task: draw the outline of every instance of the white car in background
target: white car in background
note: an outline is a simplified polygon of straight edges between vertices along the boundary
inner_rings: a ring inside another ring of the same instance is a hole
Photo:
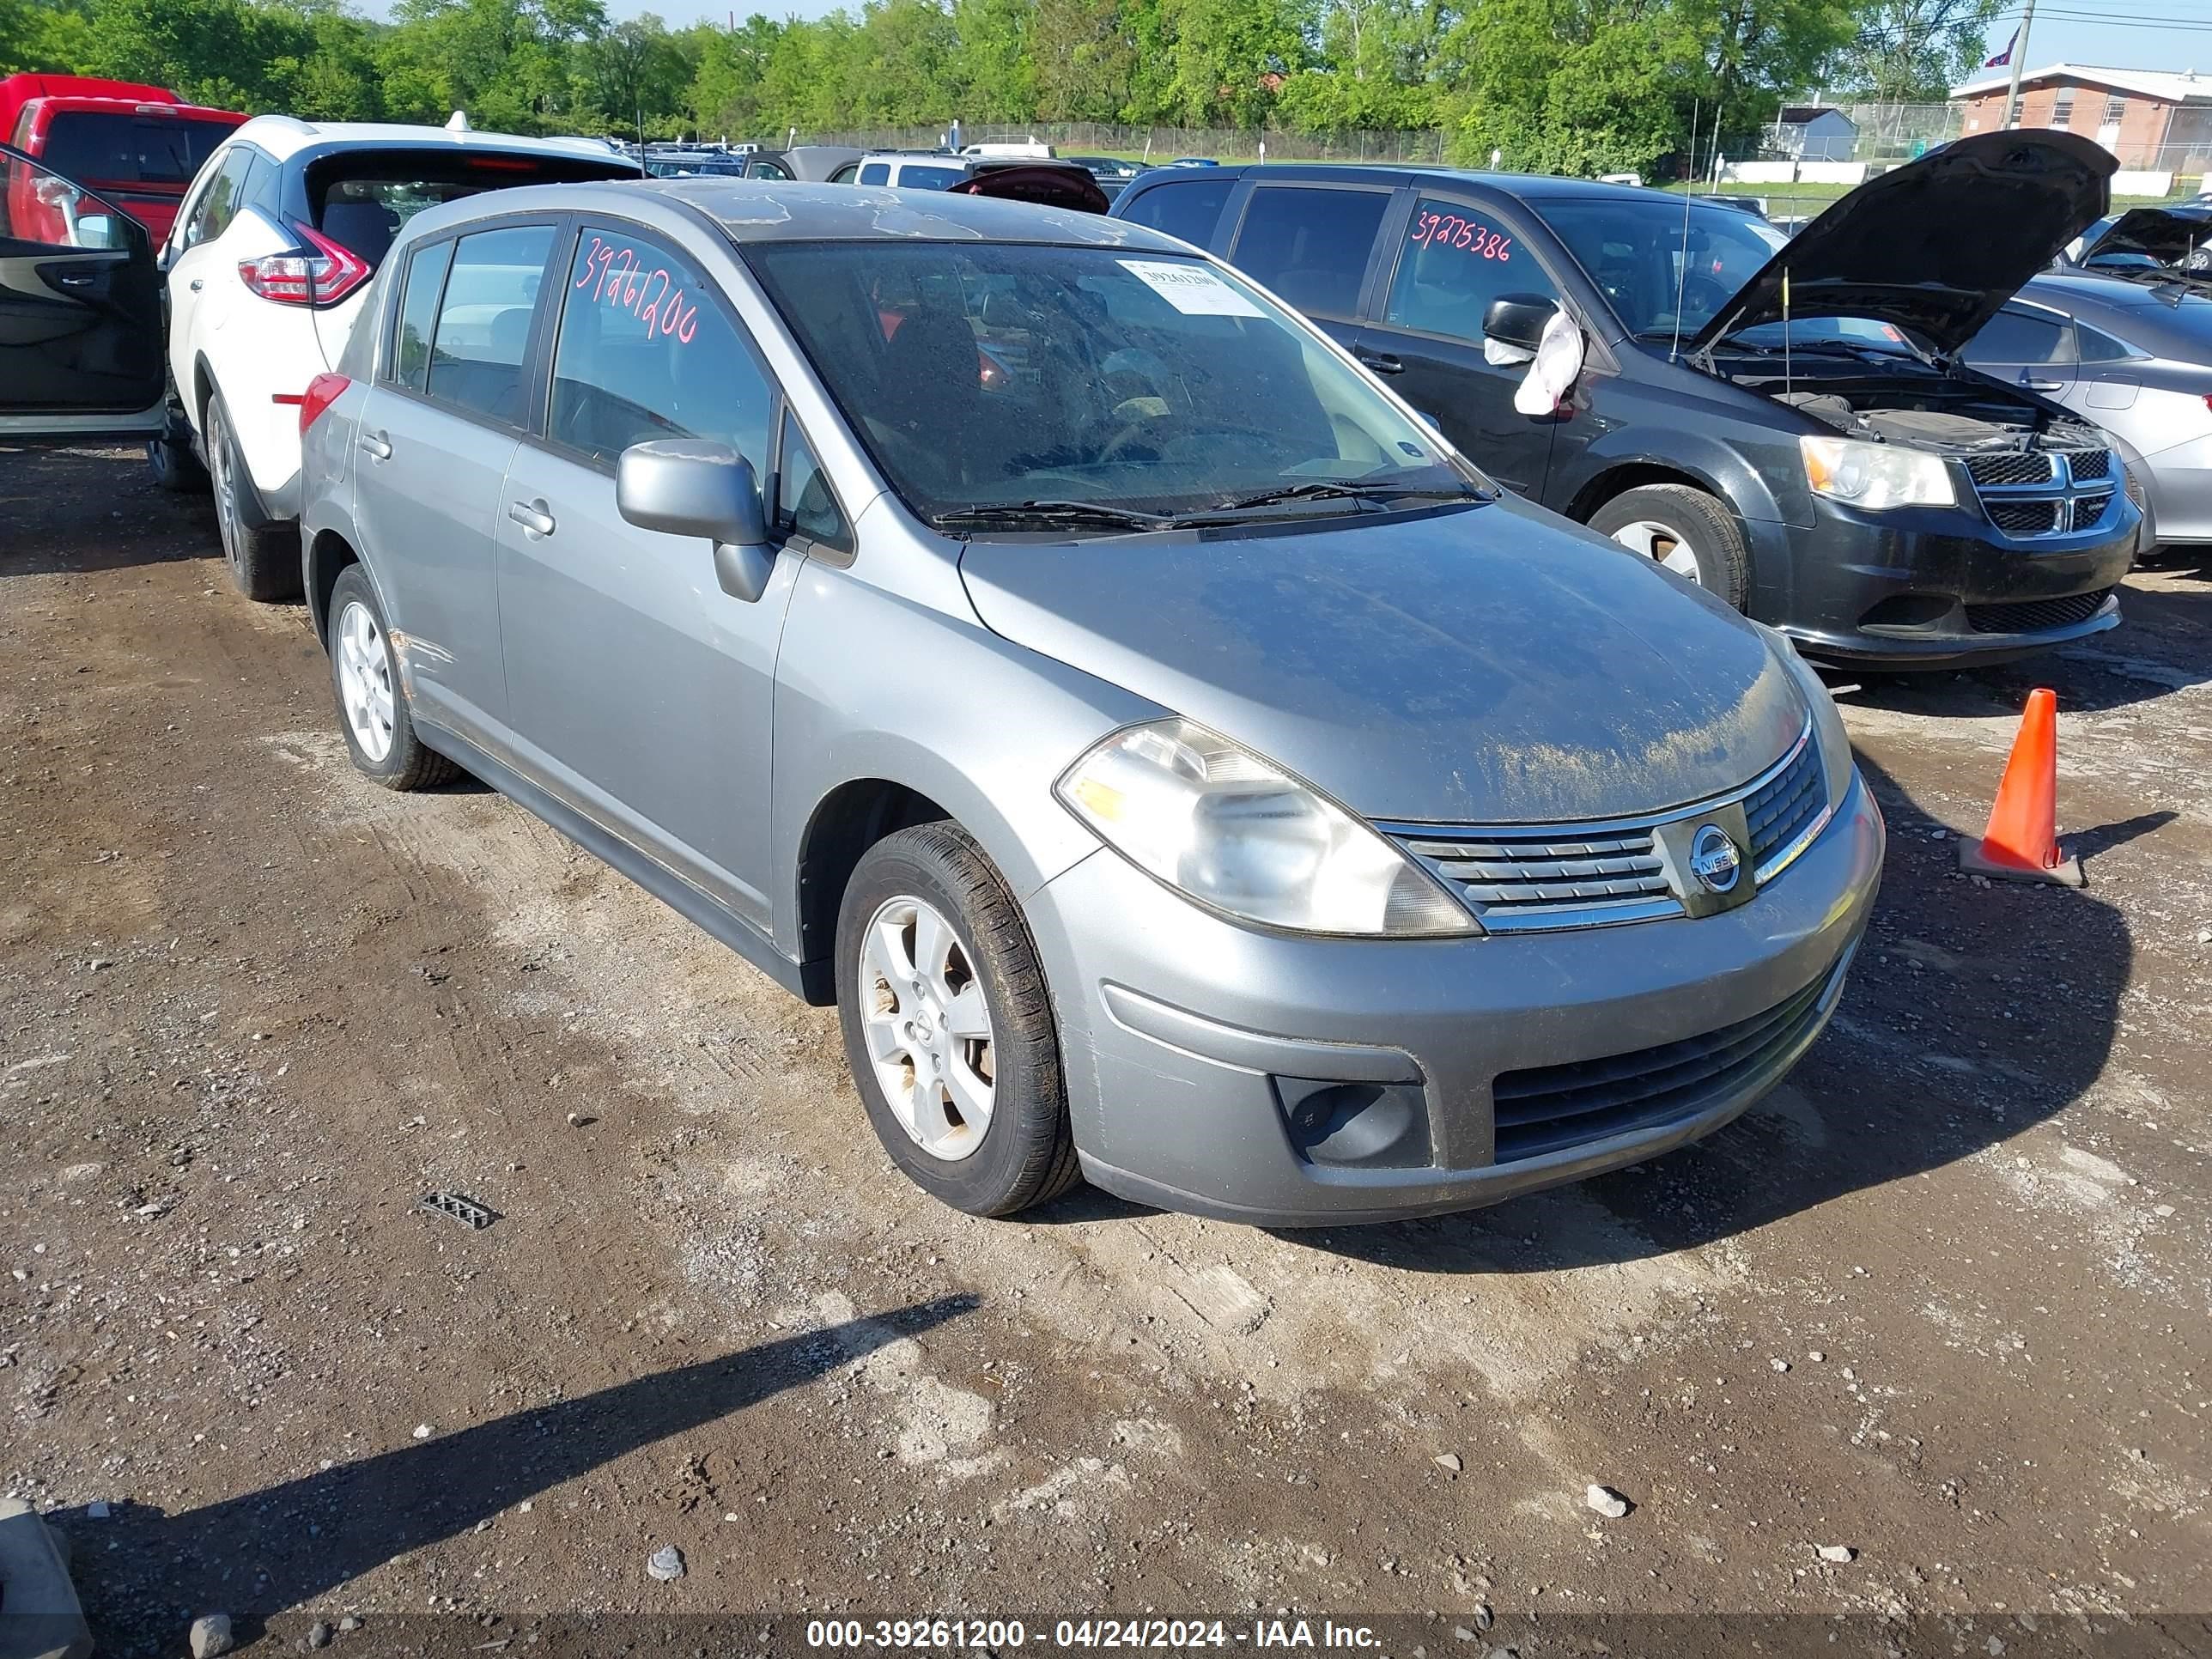
[[[302,405],[309,382],[338,361],[370,279],[403,224],[422,209],[489,191],[526,185],[637,178],[636,165],[598,141],[476,133],[459,114],[447,126],[309,123],[275,115],[242,124],[195,174],[164,243],[84,184],[0,145],[0,439],[72,442],[142,438],[164,486],[192,490],[211,480],[224,551],[239,588],[256,599],[295,597],[301,583],[297,530]],[[483,349],[520,360],[526,341],[489,338]]]

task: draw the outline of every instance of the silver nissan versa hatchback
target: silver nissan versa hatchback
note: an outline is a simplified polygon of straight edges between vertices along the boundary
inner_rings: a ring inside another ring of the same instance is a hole
[[[965,1211],[1006,1215],[1089,1180],[1134,1200],[1276,1225],[1379,1219],[1462,1209],[1651,1157],[1730,1121],[1784,1075],[1831,1015],[1875,891],[1884,832],[1828,696],[1785,642],[1665,572],[1495,488],[1324,336],[1231,270],[1140,226],[1014,203],[848,187],[701,179],[515,190],[411,218],[340,367],[307,396],[304,576],[356,764],[391,787],[418,788],[466,768],[617,866],[801,997],[837,1005],[858,1092],[890,1156],[924,1188]]]

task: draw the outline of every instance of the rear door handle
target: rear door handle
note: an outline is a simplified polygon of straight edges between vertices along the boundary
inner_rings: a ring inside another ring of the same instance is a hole
[[[2034,379],[2023,375],[2019,384],[2026,389],[2041,392],[2054,392],[2063,390],[2064,383],[2057,380]]]
[[[368,433],[362,435],[358,446],[379,461],[389,459],[393,453],[392,447],[383,433]]]
[[[1358,354],[1358,361],[1378,374],[1392,375],[1402,373],[1406,365],[1395,355],[1362,352]]]
[[[550,536],[556,530],[556,520],[542,498],[527,503],[517,501],[509,505],[508,518],[524,527],[526,532],[536,536]]]

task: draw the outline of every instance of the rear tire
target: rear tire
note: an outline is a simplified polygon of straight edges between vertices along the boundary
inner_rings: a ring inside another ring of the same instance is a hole
[[[330,593],[328,647],[342,731],[356,769],[386,788],[404,792],[421,790],[447,782],[459,774],[455,763],[423,744],[412,725],[403,680],[374,588],[357,562],[341,571]]]
[[[1633,488],[1604,503],[1588,520],[1590,527],[1642,556],[1653,560],[1741,611],[1747,594],[1749,559],[1743,533],[1734,515],[1717,498],[1698,488],[1678,484],[1660,484]]]
[[[1005,1217],[1060,1195],[1080,1178],[1046,977],[1017,902],[977,844],[954,823],[936,821],[901,830],[878,842],[861,857],[842,900],[835,957],[841,1024],[856,1088],[885,1152],[917,1185],[949,1206],[976,1216]]]
[[[264,603],[298,599],[303,592],[297,526],[265,525],[221,392],[211,394],[204,415],[204,437],[222,547],[234,583],[247,599]]]

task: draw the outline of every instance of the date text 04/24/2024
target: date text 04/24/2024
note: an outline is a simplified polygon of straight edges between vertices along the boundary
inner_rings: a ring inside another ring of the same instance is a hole
[[[1030,1646],[1059,1650],[1174,1650],[1247,1647],[1261,1650],[1369,1650],[1380,1646],[1380,1638],[1370,1626],[1295,1618],[1256,1620],[1247,1624],[1213,1619],[1088,1619],[1058,1620],[1048,1626],[1008,1620],[811,1620],[805,1637],[809,1648],[891,1650],[988,1648],[999,1652]]]

